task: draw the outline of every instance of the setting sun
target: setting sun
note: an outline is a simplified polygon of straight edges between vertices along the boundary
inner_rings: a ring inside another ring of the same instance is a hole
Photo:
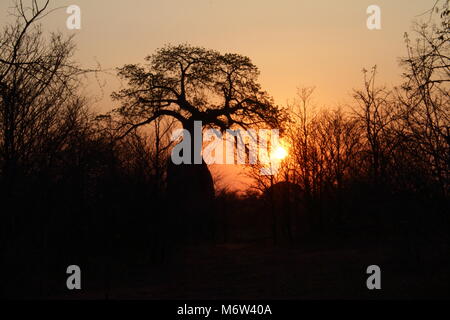
[[[278,146],[273,152],[273,157],[279,160],[283,160],[288,154],[286,150],[286,149],[282,148],[284,147]]]

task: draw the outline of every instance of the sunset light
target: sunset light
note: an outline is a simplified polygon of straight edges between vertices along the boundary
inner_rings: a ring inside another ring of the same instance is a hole
[[[341,304],[322,307],[314,300],[336,301],[450,300],[450,0],[322,0],[197,0],[132,0],[0,0],[0,302],[19,301],[141,301],[144,315],[161,319],[269,318],[299,318],[309,313],[345,311]],[[387,315],[379,303],[354,314],[363,320],[377,311],[377,318]],[[416,305],[398,305],[402,315],[409,310],[417,314]],[[435,304],[422,313],[428,316],[438,312]],[[11,303],[11,311],[34,310]],[[122,314],[130,317],[138,303]]]
[[[284,148],[280,146],[274,150],[272,154],[275,159],[282,160],[288,155],[288,153],[285,148]]]

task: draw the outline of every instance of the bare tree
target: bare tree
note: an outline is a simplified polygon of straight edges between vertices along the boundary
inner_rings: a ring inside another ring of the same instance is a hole
[[[44,34],[39,23],[49,12],[49,0],[43,1],[34,0],[28,1],[16,0],[14,9],[15,21],[5,26],[0,34],[0,177],[2,204],[7,210],[2,210],[0,259],[2,266],[10,266],[8,258],[21,244],[19,239],[24,235],[25,222],[36,221],[34,225],[38,237],[33,245],[44,251],[47,245],[49,236],[45,229],[50,224],[49,211],[44,211],[36,219],[26,207],[32,203],[26,196],[37,195],[47,196],[51,187],[46,188],[51,182],[57,180],[61,171],[56,169],[56,165],[64,161],[68,149],[74,149],[76,144],[83,139],[89,130],[90,115],[86,108],[86,100],[77,95],[78,77],[83,72],[73,60],[74,45],[71,37],[66,38],[61,33],[52,33],[48,36]],[[31,191],[32,183],[40,184],[40,189]],[[51,203],[46,203],[44,207],[49,208]]]
[[[419,160],[427,162],[432,174],[438,182],[443,193],[448,195],[450,164],[450,93],[449,89],[450,77],[450,17],[449,1],[443,1],[440,10],[437,4],[430,13],[430,20],[426,23],[415,23],[416,40],[414,44],[407,33],[405,37],[408,56],[401,61],[405,69],[404,75],[405,81],[402,87],[403,91],[398,95],[403,107],[403,116],[407,129],[406,133],[410,141],[410,146],[420,158]]]
[[[2,174],[9,185],[7,190],[12,190],[12,183],[19,167],[23,170],[34,167],[21,165],[38,153],[43,153],[42,148],[57,148],[63,146],[65,138],[76,124],[76,120],[85,103],[76,94],[76,77],[81,72],[72,60],[74,46],[70,37],[66,39],[60,34],[52,34],[47,42],[37,22],[45,16],[49,1],[45,1],[42,5],[35,1],[31,1],[31,7],[26,6],[22,1],[18,1],[16,5],[17,19],[15,24],[6,26],[0,37],[0,134],[1,140],[0,145],[2,164]]]
[[[383,87],[381,88],[375,86],[375,81],[377,70],[375,65],[369,74],[367,70],[363,70],[364,76],[364,86],[363,90],[355,90],[354,97],[358,105],[353,111],[360,124],[365,136],[364,137],[367,144],[366,153],[367,151],[367,159],[369,163],[369,174],[374,184],[379,185],[387,177],[386,172],[389,161],[389,158],[397,144],[396,137],[393,133],[392,127],[398,118],[398,111],[396,103],[394,101],[392,92]]]

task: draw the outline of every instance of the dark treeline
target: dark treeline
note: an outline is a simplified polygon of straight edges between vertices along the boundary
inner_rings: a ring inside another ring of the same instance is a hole
[[[426,243],[430,246],[429,251],[438,251],[442,248],[430,239],[434,239],[448,247],[450,219],[449,214],[450,143],[449,56],[449,19],[448,2],[444,2],[442,9],[437,13],[432,10],[430,21],[439,20],[432,23],[415,25],[416,33],[413,40],[406,34],[405,39],[408,56],[401,59],[404,83],[394,88],[379,87],[376,83],[377,67],[363,71],[363,87],[354,91],[352,105],[333,108],[317,108],[313,102],[314,87],[299,88],[296,99],[287,106],[291,121],[285,124],[284,141],[291,155],[282,163],[277,176],[261,176],[258,166],[252,167],[248,174],[256,180],[256,189],[263,193],[272,223],[271,233],[275,243],[282,241],[289,242],[295,238],[295,233],[303,236],[314,231],[321,237],[337,232],[342,237],[353,234],[364,237],[378,236],[382,240],[404,241],[401,251],[408,251],[420,260],[420,247]]]
[[[44,35],[37,21],[47,13],[47,5],[28,8],[17,4],[17,23],[6,26],[0,36],[0,237],[0,289],[4,297],[57,295],[65,289],[65,268],[72,264],[82,265],[93,290],[110,286],[114,274],[126,273],[134,266],[174,265],[177,261],[177,248],[185,244],[267,240],[266,245],[297,245],[307,239],[335,242],[346,238],[358,244],[373,240],[396,246],[401,253],[418,261],[426,258],[425,252],[449,252],[450,104],[449,89],[450,73],[449,8],[446,0],[438,14],[433,14],[436,25],[418,26],[414,39],[406,38],[408,56],[401,60],[405,82],[395,88],[378,87],[375,82],[377,70],[364,71],[363,89],[354,90],[354,104],[340,108],[317,109],[312,102],[313,88],[300,88],[296,99],[285,108],[277,107],[257,82],[258,71],[248,58],[184,45],[162,49],[148,59],[151,70],[132,64],[119,69],[119,76],[128,81],[128,88],[112,95],[121,106],[107,115],[96,115],[89,107],[89,100],[80,95],[79,88],[84,75],[96,71],[84,69],[73,60],[74,40],[59,34]],[[181,172],[171,188],[168,176],[167,161],[173,146],[169,136],[177,126],[191,131],[193,120],[202,120],[205,125],[224,130],[237,126],[244,128],[265,126],[281,128],[290,152],[277,175],[270,177],[257,174],[257,167],[248,169],[259,192],[250,191],[245,195],[218,189],[209,197],[210,174],[205,164]],[[212,108],[218,97],[224,98],[224,109]],[[142,88],[150,93],[141,96]]]

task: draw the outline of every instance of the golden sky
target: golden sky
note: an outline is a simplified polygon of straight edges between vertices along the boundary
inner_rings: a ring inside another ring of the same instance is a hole
[[[261,71],[260,82],[281,106],[294,97],[298,86],[316,86],[315,101],[319,106],[333,106],[350,102],[352,89],[362,84],[362,69],[378,65],[379,84],[393,85],[399,83],[401,71],[398,65],[398,59],[405,54],[404,32],[411,31],[412,21],[434,5],[435,0],[260,0],[138,0],[121,1],[105,0],[52,0],[51,8],[63,7],[50,14],[43,22],[47,30],[59,30],[68,34],[74,34],[78,49],[76,59],[85,67],[95,66],[97,60],[110,74],[101,75],[102,88],[91,78],[86,90],[96,101],[95,108],[100,111],[109,111],[113,106],[109,97],[112,91],[118,89],[120,84],[114,75],[114,69],[127,63],[141,63],[145,56],[166,44],[187,43],[226,52],[239,53],[250,57]],[[81,30],[69,31],[66,27],[67,14],[64,7],[78,5],[81,9]],[[381,8],[381,30],[370,30],[366,27],[367,7],[374,4]],[[8,22],[8,7],[12,5],[12,0],[0,0],[1,26]]]
[[[405,31],[411,31],[411,21],[434,5],[434,0],[320,0],[191,0],[136,0],[124,1],[102,0],[53,0],[50,5],[54,8],[76,4],[82,9],[82,30],[70,31],[64,26],[68,15],[63,8],[52,13],[44,22],[50,31],[57,29],[69,33],[75,33],[78,46],[77,59],[84,65],[93,67],[98,60],[104,69],[113,69],[126,63],[142,62],[144,57],[168,43],[187,43],[226,52],[234,52],[249,56],[260,69],[262,86],[273,96],[278,104],[283,104],[295,95],[296,87],[301,85],[316,86],[316,102],[321,105],[344,103],[348,100],[352,88],[361,84],[361,69],[378,65],[380,83],[391,84],[398,83],[401,71],[398,67],[398,57],[405,54],[403,35]],[[366,10],[370,4],[377,4],[381,9],[382,30],[369,31],[366,26],[367,15]],[[112,76],[104,76],[107,84],[103,91],[103,99],[96,105],[100,110],[108,110],[110,106],[109,96],[111,91],[119,86],[117,80]],[[7,19],[7,13],[12,0],[1,0],[2,26]],[[92,86],[92,94],[99,94],[101,90],[96,86]]]

